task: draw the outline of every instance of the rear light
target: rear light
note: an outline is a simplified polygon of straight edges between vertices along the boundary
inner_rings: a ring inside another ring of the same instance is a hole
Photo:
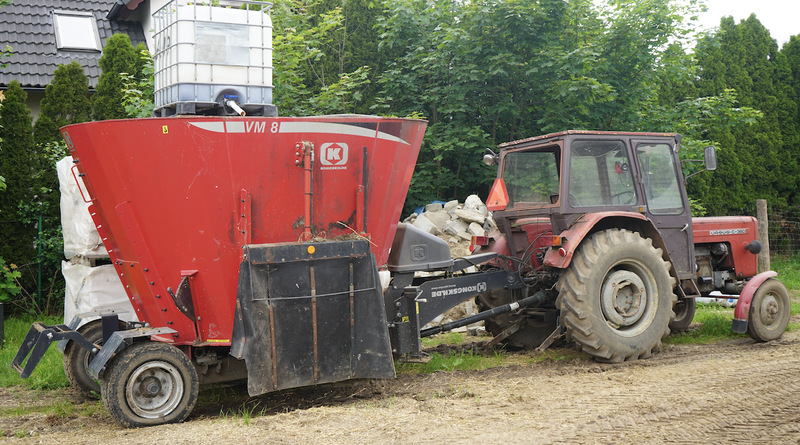
[[[471,238],[471,242],[469,247],[469,251],[471,252],[475,250],[478,246],[485,246],[489,245],[490,240],[488,236],[472,236]]]
[[[489,244],[489,237],[487,236],[472,236],[471,240],[471,244],[477,246],[485,246]]]
[[[556,235],[557,236],[552,236],[552,244],[550,245],[557,247],[561,246],[566,240],[561,237]]]

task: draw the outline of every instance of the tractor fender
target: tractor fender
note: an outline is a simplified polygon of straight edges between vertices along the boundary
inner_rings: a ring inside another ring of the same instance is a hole
[[[741,333],[747,333],[748,317],[753,297],[758,288],[768,279],[779,275],[774,271],[766,271],[755,276],[748,281],[741,292],[734,313],[734,319],[732,325],[732,332]]]
[[[543,263],[547,266],[564,269],[570,266],[574,253],[586,237],[592,233],[609,228],[622,228],[641,233],[652,240],[654,247],[661,248],[665,260],[672,264],[660,233],[646,216],[640,213],[615,211],[584,214],[566,230],[560,233],[561,241],[561,247],[555,246],[546,253]]]

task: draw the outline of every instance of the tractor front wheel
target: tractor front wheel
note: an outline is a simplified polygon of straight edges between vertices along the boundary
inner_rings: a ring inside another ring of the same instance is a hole
[[[695,298],[685,298],[677,301],[673,308],[676,317],[670,322],[669,326],[672,333],[679,333],[685,331],[689,327],[693,320],[696,310],[696,302]]]
[[[566,328],[568,337],[598,361],[617,362],[649,357],[654,352],[660,350],[662,339],[670,333],[669,324],[674,317],[673,306],[677,298],[673,292],[674,280],[671,276],[669,263],[663,259],[661,249],[653,247],[651,240],[643,238],[637,233],[621,229],[610,229],[593,234],[582,242],[570,264],[557,283],[559,295],[556,303],[561,312],[561,323]]]
[[[111,360],[101,381],[102,397],[105,405],[112,417],[125,427],[139,427],[181,422],[187,418],[196,403],[199,389],[198,377],[195,368],[185,353],[172,345],[156,342],[141,342],[128,347]]]
[[[750,308],[747,332],[752,339],[763,342],[769,341],[779,338],[787,328],[790,317],[790,300],[788,292],[783,284],[778,279],[770,278],[760,285],[753,297]]]

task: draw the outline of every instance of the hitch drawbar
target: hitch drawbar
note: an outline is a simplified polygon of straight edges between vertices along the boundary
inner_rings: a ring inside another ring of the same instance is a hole
[[[14,369],[19,373],[22,378],[28,378],[43,356],[49,347],[51,343],[66,339],[74,341],[83,347],[95,353],[99,351],[100,347],[91,343],[79,333],[65,325],[45,325],[40,322],[35,322],[31,327],[22,344],[11,364]],[[21,365],[30,352],[30,355],[23,369]]]
[[[427,337],[438,333],[447,331],[481,321],[506,313],[516,310],[532,306],[537,306],[543,303],[547,298],[546,294],[542,292],[537,292],[536,294],[518,301],[493,308],[465,318],[448,323],[421,330],[420,337]]]

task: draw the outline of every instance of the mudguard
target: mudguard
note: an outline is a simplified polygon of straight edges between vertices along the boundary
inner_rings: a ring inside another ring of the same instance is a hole
[[[571,227],[560,234],[563,243],[560,248],[551,249],[545,254],[544,263],[547,266],[563,269],[569,266],[573,256],[583,240],[599,222],[605,219],[615,217],[627,218],[632,221],[636,221],[641,224],[650,224],[646,216],[640,213],[617,211],[602,212],[588,213],[581,216]],[[654,228],[646,234],[653,240],[655,245],[665,250],[659,234]]]
[[[732,332],[741,333],[747,333],[748,317],[753,297],[758,288],[768,279],[779,275],[774,271],[767,271],[759,274],[750,279],[744,287],[739,297],[734,314],[734,319],[732,325]]]

